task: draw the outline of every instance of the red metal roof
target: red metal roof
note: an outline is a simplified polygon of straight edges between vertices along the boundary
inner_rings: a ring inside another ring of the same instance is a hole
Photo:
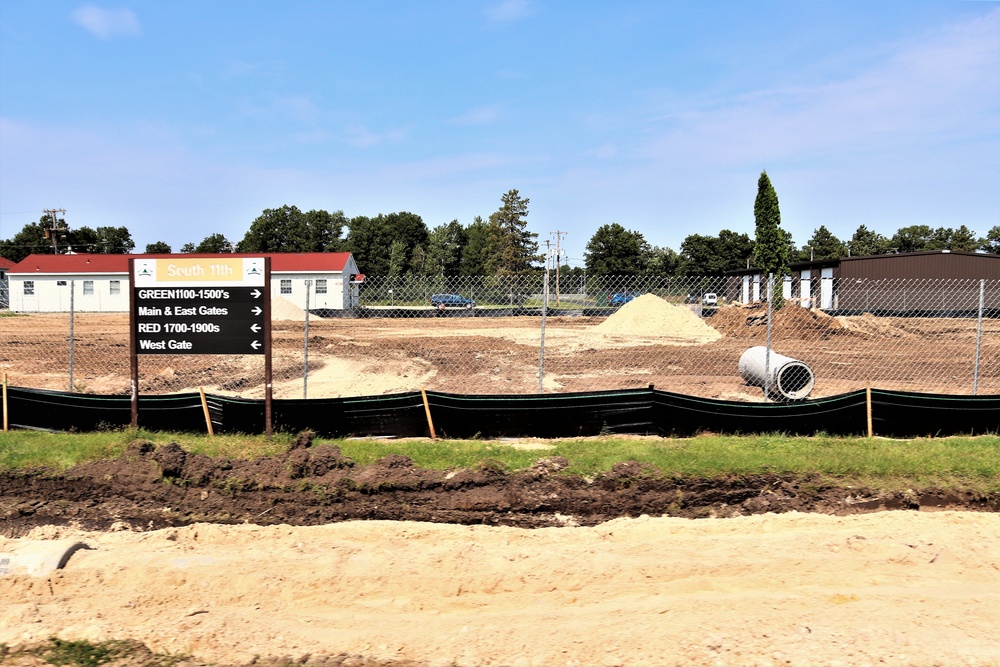
[[[219,255],[207,253],[139,254],[128,255],[100,254],[69,254],[63,255],[31,254],[19,263],[11,265],[10,274],[128,273],[128,258],[164,259],[175,258],[204,258],[225,257],[229,258],[252,257],[271,257],[271,272],[319,272],[336,273],[344,270],[351,256],[349,252],[332,253],[241,253]]]

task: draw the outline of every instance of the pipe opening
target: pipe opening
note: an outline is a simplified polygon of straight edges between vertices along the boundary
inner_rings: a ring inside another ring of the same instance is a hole
[[[739,373],[750,384],[765,388],[768,397],[777,400],[801,400],[807,398],[814,387],[815,378],[811,369],[803,362],[777,353],[762,346],[755,346],[745,351],[739,361]]]
[[[776,377],[779,393],[791,399],[803,398],[811,392],[814,384],[814,375],[807,365],[797,363],[790,363],[780,369]]]

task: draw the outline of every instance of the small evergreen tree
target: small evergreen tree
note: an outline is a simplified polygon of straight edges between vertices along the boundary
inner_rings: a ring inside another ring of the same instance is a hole
[[[758,181],[758,191],[754,206],[755,229],[754,262],[755,266],[763,271],[765,276],[773,274],[775,281],[775,288],[772,296],[774,308],[780,308],[785,304],[781,290],[782,278],[789,274],[788,261],[788,243],[781,227],[779,204],[777,195],[765,171],[762,171]]]

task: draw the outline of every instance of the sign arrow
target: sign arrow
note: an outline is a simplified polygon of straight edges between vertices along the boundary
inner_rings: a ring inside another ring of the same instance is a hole
[[[252,331],[256,333],[256,332],[260,331],[261,327],[258,323],[253,323],[250,327]]]
[[[260,344],[257,340],[253,340],[250,345],[255,350],[256,350],[261,346],[261,342]]]
[[[254,315],[259,315],[263,312],[261,308],[259,306],[255,306],[251,311]]]
[[[261,294],[260,290],[256,289],[255,289],[250,292],[250,293],[253,298],[258,298],[262,295]]]

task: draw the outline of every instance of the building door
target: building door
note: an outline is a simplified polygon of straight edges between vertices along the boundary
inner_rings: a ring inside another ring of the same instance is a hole
[[[808,270],[803,270],[800,274],[800,305],[805,308],[811,308],[812,303],[811,292],[811,272]]]
[[[821,272],[820,301],[820,308],[826,310],[833,308],[833,268],[823,268]]]

